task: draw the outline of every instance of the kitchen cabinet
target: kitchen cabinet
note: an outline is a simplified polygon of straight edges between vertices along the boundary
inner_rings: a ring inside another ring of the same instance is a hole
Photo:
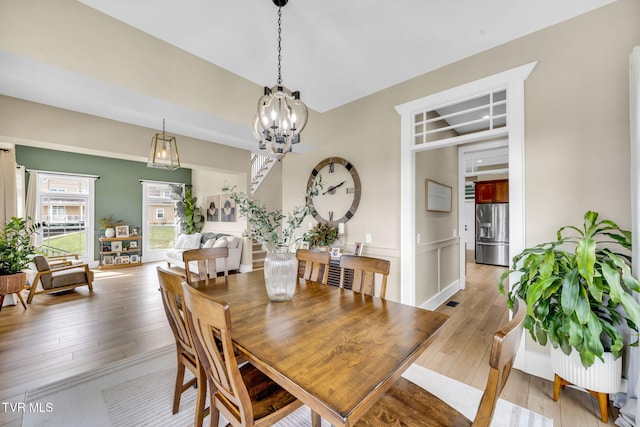
[[[475,188],[475,200],[477,204],[488,203],[505,203],[509,202],[509,193],[508,180],[497,180],[477,182]]]

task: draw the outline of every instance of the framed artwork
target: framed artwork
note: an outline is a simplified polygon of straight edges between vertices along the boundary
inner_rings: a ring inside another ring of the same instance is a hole
[[[216,222],[220,221],[220,196],[218,195],[206,196],[206,207],[207,205],[206,214],[206,222]]]
[[[103,259],[103,264],[106,265],[113,265],[114,263],[114,257],[112,256],[104,256]]]
[[[426,178],[426,210],[436,212],[451,212],[452,208],[452,187]]]
[[[136,263],[140,262],[140,260],[139,255],[131,255],[130,258],[130,262],[132,263]]]
[[[229,195],[221,195],[220,198],[220,222],[236,222],[235,204]]]
[[[116,226],[115,228],[116,234],[115,238],[129,237],[129,226],[127,225],[124,225],[120,226]]]
[[[343,253],[343,249],[338,247],[335,247],[331,248],[331,257],[334,258],[339,258]]]
[[[122,264],[122,258],[121,256],[118,256],[114,257],[114,262],[116,265],[121,264]]]
[[[359,256],[363,255],[362,254],[363,247],[363,243],[361,242],[355,242],[354,247],[354,255]]]
[[[129,242],[129,247],[132,248],[137,248],[138,246],[138,242],[136,241],[133,241]]]
[[[120,241],[115,241],[111,242],[111,251],[114,252],[118,252],[122,251],[122,242]]]
[[[122,264],[126,264],[130,263],[130,257],[128,256],[121,256],[121,262]]]

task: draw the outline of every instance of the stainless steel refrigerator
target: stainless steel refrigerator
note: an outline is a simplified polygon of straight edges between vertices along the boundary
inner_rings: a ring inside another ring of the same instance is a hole
[[[504,266],[509,266],[509,203],[476,204],[476,246],[475,253],[476,263]]]

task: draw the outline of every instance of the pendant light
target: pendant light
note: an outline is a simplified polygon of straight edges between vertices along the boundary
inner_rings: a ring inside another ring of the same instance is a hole
[[[173,170],[178,169],[180,164],[176,138],[165,133],[165,121],[163,117],[163,124],[162,133],[156,133],[152,139],[148,163],[146,167]]]
[[[259,142],[259,148],[265,150],[272,156],[280,160],[292,149],[292,145],[300,142],[300,133],[306,125],[308,113],[306,105],[300,99],[299,91],[292,92],[282,85],[281,70],[281,9],[287,4],[289,0],[271,0],[278,8],[278,77],[276,86],[270,88],[264,87],[264,95],[258,100],[257,113],[253,127],[253,132]]]

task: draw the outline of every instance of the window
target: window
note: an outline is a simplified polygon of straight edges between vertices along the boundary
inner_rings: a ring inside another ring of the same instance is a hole
[[[171,198],[171,184],[162,182],[142,181],[143,189],[143,198],[142,215],[143,225],[142,229],[143,235],[143,244],[145,261],[160,261],[166,259],[166,250],[174,247],[177,235],[177,227],[175,217],[175,200]]]
[[[67,174],[57,174],[38,172],[37,219],[45,224],[37,236],[37,244],[44,247],[49,254],[77,253],[86,260],[93,260],[93,233],[93,192],[95,177]]]
[[[418,145],[469,134],[491,131],[506,127],[507,123],[506,109],[507,105],[507,89],[499,89],[449,104],[444,104],[432,109],[425,110],[414,114],[413,120],[414,124],[414,144]]]

